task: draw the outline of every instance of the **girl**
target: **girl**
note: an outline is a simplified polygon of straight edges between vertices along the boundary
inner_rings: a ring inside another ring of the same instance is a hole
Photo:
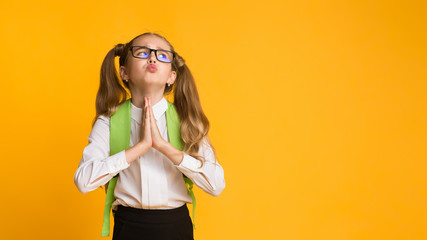
[[[202,109],[193,77],[184,60],[164,37],[155,33],[145,33],[136,37],[126,44],[118,44],[107,53],[101,68],[101,80],[96,99],[96,115],[88,144],[83,151],[83,155],[73,181],[81,193],[86,193],[106,184],[107,196],[103,236],[108,236],[110,206],[113,210],[114,218],[113,240],[132,239],[193,239],[193,229],[186,203],[195,204],[191,189],[192,182],[210,195],[217,196],[221,193],[225,186],[223,169],[216,160],[215,151],[208,137],[209,123]],[[174,91],[174,104],[168,102],[163,96]],[[115,68],[114,62],[115,56],[119,57],[119,77]],[[128,100],[128,90],[131,96]]]

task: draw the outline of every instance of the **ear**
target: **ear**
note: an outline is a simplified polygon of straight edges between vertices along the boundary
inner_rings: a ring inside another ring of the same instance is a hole
[[[129,80],[129,76],[128,76],[126,71],[126,67],[122,66],[120,66],[119,71],[120,76],[122,80]]]
[[[175,81],[176,77],[176,71],[171,71],[171,72],[167,81],[167,83],[172,85]]]

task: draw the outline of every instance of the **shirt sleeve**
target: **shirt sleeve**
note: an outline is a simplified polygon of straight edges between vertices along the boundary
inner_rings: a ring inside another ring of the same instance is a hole
[[[194,184],[203,190],[207,193],[213,196],[218,196],[222,192],[225,187],[224,173],[223,169],[216,159],[212,149],[206,140],[202,142],[199,152],[199,155],[203,156],[205,160],[202,166],[201,162],[195,158],[189,155],[184,153],[184,157],[180,164],[176,166],[182,173],[192,180]]]
[[[110,134],[109,127],[109,118],[102,116],[100,116],[96,121],[88,138],[89,142],[83,151],[83,155],[76,172],[74,176],[74,182],[80,192],[85,193],[92,191],[105,184],[112,178],[121,171],[129,167],[131,165],[126,161],[125,150],[110,156],[109,135]],[[94,181],[102,176],[102,178],[95,182]]]

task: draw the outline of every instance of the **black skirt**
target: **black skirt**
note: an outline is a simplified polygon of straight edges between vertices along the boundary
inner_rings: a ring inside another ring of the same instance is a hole
[[[119,205],[114,215],[114,221],[113,240],[145,240],[143,239],[152,240],[193,240],[193,228],[191,219],[186,204],[182,206],[174,209],[140,209]]]

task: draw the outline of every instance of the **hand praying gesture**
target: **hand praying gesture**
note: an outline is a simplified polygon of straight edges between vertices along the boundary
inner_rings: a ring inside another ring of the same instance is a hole
[[[141,138],[140,142],[142,142],[147,148],[151,148],[152,147],[158,150],[159,150],[161,146],[165,144],[166,141],[165,141],[161,135],[157,125],[156,120],[154,116],[151,104],[151,98],[149,97],[144,97],[144,107],[142,116],[141,133]]]
[[[174,164],[178,165],[182,161],[184,153],[174,147],[162,137],[159,130],[152,110],[151,101],[150,97],[144,97],[144,103],[143,113],[141,117],[142,119],[140,136],[141,136],[140,142],[139,142],[142,146],[141,150],[137,150],[133,153],[133,147],[131,152],[128,152],[129,156],[127,156],[128,162],[134,161],[137,157],[143,154],[153,147],[160,152],[170,159]]]
[[[140,136],[140,142],[148,149],[152,147],[151,128],[150,122],[151,124],[150,118],[152,114],[150,112],[151,108],[149,106],[149,102],[148,97],[144,97],[144,106],[142,116]]]
[[[151,99],[152,98],[148,97],[148,105],[149,113],[150,127],[151,133],[152,147],[158,150],[159,150],[161,146],[163,146],[166,142],[161,135],[157,125],[156,120],[154,116],[151,104]]]

